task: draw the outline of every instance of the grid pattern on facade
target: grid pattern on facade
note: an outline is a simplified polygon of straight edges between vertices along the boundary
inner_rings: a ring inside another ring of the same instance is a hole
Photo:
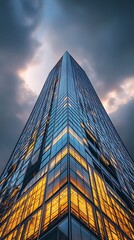
[[[0,237],[5,240],[39,239],[51,240],[55,239],[59,240],[64,239],[93,240],[97,239],[124,240],[130,240],[134,238],[132,225],[133,207],[133,190],[132,186],[133,176],[133,162],[117,133],[102,105],[86,74],[71,56],[66,52],[50,73],[47,79],[25,127],[16,145],[0,180]]]

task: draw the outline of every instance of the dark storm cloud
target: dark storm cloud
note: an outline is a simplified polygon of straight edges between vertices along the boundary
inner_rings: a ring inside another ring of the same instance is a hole
[[[56,37],[56,45],[58,42],[58,40],[64,36],[63,43],[62,41],[63,46],[68,46],[68,42],[72,47],[72,53],[73,49],[77,49],[80,53],[82,58],[86,57],[93,66],[96,74],[97,79],[102,82],[102,89],[99,88],[99,93],[101,96],[107,91],[119,86],[120,82],[125,78],[129,76],[134,76],[134,8],[134,1],[118,0],[109,1],[105,0],[102,1],[98,0],[67,0],[57,0],[57,1],[64,12],[61,17],[63,17],[62,22],[59,16],[59,22],[55,21],[56,29],[58,38]]]
[[[0,172],[5,165],[12,150],[18,138],[23,127],[28,114],[32,107],[35,100],[35,96],[33,92],[26,87],[23,79],[18,76],[18,70],[23,69],[32,58],[35,52],[40,45],[38,41],[33,38],[33,34],[38,26],[40,18],[42,11],[43,2],[40,0],[11,0],[2,0],[0,4],[0,162],[1,160],[0,168]]]
[[[115,125],[115,126],[128,149],[128,150],[132,157],[134,157],[134,132],[133,128],[134,124],[134,100],[131,100],[128,104],[121,106],[117,112],[111,114],[110,116],[112,120]],[[128,124],[129,122],[129,126]]]

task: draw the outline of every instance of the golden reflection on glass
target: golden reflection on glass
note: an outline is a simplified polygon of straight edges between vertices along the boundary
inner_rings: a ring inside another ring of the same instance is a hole
[[[55,166],[55,164],[56,166],[58,162],[59,163],[64,157],[68,152],[68,150],[66,146],[63,150],[62,148],[62,152],[61,150],[50,162],[50,170],[52,170]]]
[[[29,220],[27,224],[25,232],[23,238],[25,240],[30,238],[31,240],[31,235],[33,240],[36,236],[37,236],[39,228],[40,223],[41,211],[40,209],[39,211],[32,216]]]
[[[23,224],[22,226],[17,229],[16,229],[10,234],[5,238],[3,239],[6,240],[20,240],[22,236],[22,233],[24,226]]]
[[[18,230],[14,230],[8,237],[4,238],[4,240],[13,240],[14,239],[15,240],[16,239],[17,231]]]
[[[74,159],[78,162],[87,170],[87,165],[85,160],[78,152],[77,153],[75,149],[70,146],[69,147],[69,152],[73,158],[76,158]]]
[[[89,166],[89,171],[90,177],[91,185],[93,196],[94,203],[98,208],[99,206],[97,194],[96,185],[95,187],[94,177],[90,167]]]
[[[67,210],[68,205],[67,188],[66,188],[62,190],[57,194],[59,195],[57,195],[49,201],[46,205],[44,214],[46,215],[44,217],[43,230],[46,230],[47,229],[49,224],[55,220],[53,219],[55,219],[64,214]]]
[[[75,132],[72,128],[69,127],[69,130],[66,126],[58,135],[58,136],[53,139],[53,144],[51,145],[55,145],[68,131],[82,146],[83,144],[83,143],[81,139]]]
[[[105,224],[107,235],[109,240],[122,240],[123,239],[121,234],[114,225],[109,222],[105,217],[104,219]]]
[[[1,224],[0,231],[0,236],[1,238],[2,234],[7,222],[5,222],[5,224],[4,222],[2,226]]]
[[[24,228],[24,225],[20,225],[22,226],[18,229],[17,236],[17,240],[21,240],[22,233]]]
[[[105,235],[103,226],[102,219],[100,212],[96,211],[98,224],[101,237],[101,239],[105,239]]]
[[[47,152],[50,148],[51,144],[50,144],[46,146],[44,152]]]
[[[88,146],[87,140],[84,138],[83,137],[83,141],[86,146]]]
[[[109,165],[109,163],[107,159],[101,154],[101,159],[108,167]]]
[[[96,227],[94,215],[93,208],[86,200],[86,199],[81,196],[77,191],[72,188],[71,189],[71,212],[74,214],[80,219],[88,225],[93,231],[97,232],[97,228]]]
[[[73,172],[71,169],[70,174],[70,178],[71,182],[75,185],[78,190],[79,188],[79,192],[80,190],[84,195],[85,196],[89,198],[90,200],[92,199],[91,194],[91,190],[89,186],[90,186],[88,181],[88,185],[86,182],[85,184],[84,178],[85,177],[81,175],[78,171],[77,169],[76,172]]]
[[[44,195],[45,186],[46,180],[46,176],[39,181],[37,183],[34,187],[23,196],[22,197],[18,202],[16,202],[12,209],[12,211],[10,217],[9,216],[7,227],[4,233],[4,235],[11,231],[13,229],[19,224],[34,211],[42,204]]]
[[[28,158],[28,157],[32,151],[34,147],[36,140],[37,131],[35,130],[32,136],[32,140],[29,146],[25,156],[25,159]]]
[[[95,137],[86,127],[86,131],[91,138],[94,142],[97,142]]]
[[[111,201],[110,197],[108,195],[105,185],[104,181],[102,180],[96,172],[94,172],[94,174],[97,190],[100,202],[100,205],[102,210],[113,222],[117,223],[117,219],[115,215],[115,214]]]
[[[97,190],[100,202],[100,205],[102,210],[111,220],[112,221],[116,224],[120,226],[123,231],[132,239],[133,239],[133,234],[132,236],[133,228],[131,223],[131,219],[129,215],[128,214],[119,203],[117,203],[115,199],[111,196],[108,193],[104,182],[99,175],[95,172],[94,173],[96,184]]]
[[[82,146],[83,144],[83,143],[81,139],[75,132],[72,128],[69,127],[69,132]]]
[[[12,209],[8,210],[9,211],[5,214],[4,215],[0,220],[0,222],[4,221],[9,215],[11,211],[11,210]],[[1,229],[0,228],[0,230],[1,230]],[[0,234],[0,236],[1,236],[1,235]]]
[[[129,216],[125,210],[113,199],[115,198],[111,198],[112,203],[118,220],[118,222],[122,230],[132,239],[134,238],[134,230],[131,224],[131,220]]]
[[[107,185],[108,192],[115,198],[125,207],[125,205],[123,201],[121,199],[121,197],[120,199],[116,193],[115,195],[115,192],[108,186]]]
[[[53,144],[51,145],[55,145],[57,141],[58,142],[67,132],[67,127],[65,127],[58,135],[58,136],[53,139]]]
[[[27,221],[22,225],[16,229],[10,234],[9,233],[8,237],[4,238],[4,240],[19,240],[24,239],[22,240],[31,239],[35,239],[33,238],[37,237],[38,232],[40,223],[41,211],[40,209],[39,211],[35,213],[35,214],[31,216],[29,220]]]

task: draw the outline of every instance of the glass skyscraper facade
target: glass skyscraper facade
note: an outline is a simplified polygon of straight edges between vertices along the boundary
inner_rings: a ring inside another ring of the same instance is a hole
[[[50,73],[39,96],[30,116],[6,166],[2,174],[0,182],[0,239],[7,240],[22,240],[26,239],[55,240],[94,240],[99,239],[122,240],[130,240],[134,239],[132,222],[133,212],[133,176],[134,172],[133,167],[133,162],[103,107],[85,72],[71,56],[66,52]]]

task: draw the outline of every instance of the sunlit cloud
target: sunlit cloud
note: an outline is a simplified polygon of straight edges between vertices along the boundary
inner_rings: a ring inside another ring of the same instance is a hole
[[[104,99],[102,99],[102,102],[105,108],[108,113],[112,113],[118,110],[119,107],[127,103],[133,99],[134,97],[134,78],[128,78],[123,81],[123,82],[120,86],[120,88],[115,90],[108,93]]]

